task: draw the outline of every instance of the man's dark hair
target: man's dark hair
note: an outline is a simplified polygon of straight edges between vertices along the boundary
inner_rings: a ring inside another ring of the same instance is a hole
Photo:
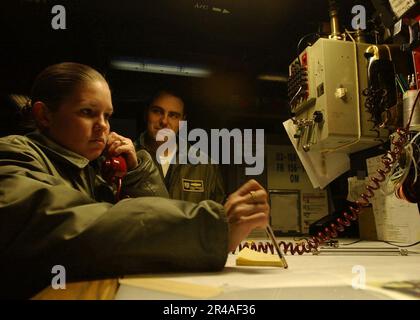
[[[183,90],[180,90],[172,88],[163,88],[165,89],[161,89],[154,93],[151,97],[147,102],[146,109],[146,115],[149,110],[149,109],[152,105],[153,101],[154,101],[160,97],[166,95],[174,96],[182,101],[184,106],[183,109],[183,113],[185,117],[188,113],[188,100],[187,102],[185,96],[182,91]]]

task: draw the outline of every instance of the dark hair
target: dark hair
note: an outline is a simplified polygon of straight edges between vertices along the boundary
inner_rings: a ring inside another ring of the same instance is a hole
[[[184,116],[187,115],[187,102],[180,91],[173,89],[165,89],[167,88],[157,91],[148,101],[147,103],[146,114],[150,108],[151,107],[153,102],[160,97],[167,95],[175,97],[182,101],[183,105],[183,112]]]
[[[0,119],[0,136],[3,136],[15,134],[23,135],[36,129],[35,122],[33,118],[30,114],[25,113],[25,108],[28,108],[28,103],[29,97],[24,95],[18,94],[0,94],[0,110],[1,114]]]
[[[35,102],[40,101],[46,104],[51,111],[56,111],[58,107],[64,100],[72,95],[77,88],[86,83],[93,81],[102,81],[106,82],[105,78],[97,71],[89,66],[72,62],[66,62],[52,65],[44,69],[36,78],[31,90],[31,105]]]

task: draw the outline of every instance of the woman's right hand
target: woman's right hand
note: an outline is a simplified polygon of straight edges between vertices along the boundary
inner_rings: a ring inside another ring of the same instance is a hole
[[[253,229],[258,228],[263,228],[268,225],[270,208],[268,202],[268,195],[265,189],[255,180],[251,179],[243,185],[236,191],[229,196],[224,206],[225,211],[228,218],[229,226],[229,244],[228,248],[229,252],[234,251],[241,241],[246,238]]]
[[[135,148],[131,139],[125,137],[118,134],[112,131],[108,136],[107,145],[107,152],[109,156],[115,156],[124,155],[127,163],[127,167],[129,171],[135,168],[138,164]]]

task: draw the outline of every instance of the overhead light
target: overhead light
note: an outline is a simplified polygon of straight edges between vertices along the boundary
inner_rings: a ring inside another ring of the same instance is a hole
[[[284,75],[276,74],[261,74],[256,78],[259,80],[265,81],[282,82],[286,82],[288,81],[288,77]]]
[[[184,65],[169,63],[163,63],[159,61],[155,60],[147,60],[127,58],[128,59],[116,59],[112,60],[110,64],[112,68],[119,70],[130,71],[145,72],[149,73],[166,74],[183,76],[196,77],[206,77],[210,76],[211,72],[207,69],[203,67],[198,66]]]

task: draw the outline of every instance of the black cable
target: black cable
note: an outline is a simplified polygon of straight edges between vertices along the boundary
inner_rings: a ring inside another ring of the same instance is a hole
[[[402,248],[415,246],[419,244],[420,244],[420,241],[418,241],[412,244],[408,245],[400,245],[392,243],[388,241],[378,240],[379,242],[383,242],[393,246],[400,247]]]
[[[374,240],[374,242],[381,242],[397,247],[403,248],[408,247],[412,247],[417,245],[420,244],[420,241],[416,242],[412,244],[406,245],[399,245],[388,241],[380,240]],[[356,241],[351,243],[343,244],[340,243],[340,246],[346,246],[350,245],[363,241],[362,239]]]
[[[354,244],[362,241],[362,239],[361,239],[354,241],[354,242],[342,244],[340,242],[340,246],[346,246]]]
[[[300,63],[301,65],[299,56],[300,52],[300,45],[301,45],[303,40],[310,36],[312,36],[316,35],[318,37],[317,39],[321,37],[321,34],[318,32],[315,32],[307,34],[300,38],[300,39],[297,45],[297,56],[299,63],[299,65]],[[311,44],[307,43],[309,44],[307,45],[313,45]]]

